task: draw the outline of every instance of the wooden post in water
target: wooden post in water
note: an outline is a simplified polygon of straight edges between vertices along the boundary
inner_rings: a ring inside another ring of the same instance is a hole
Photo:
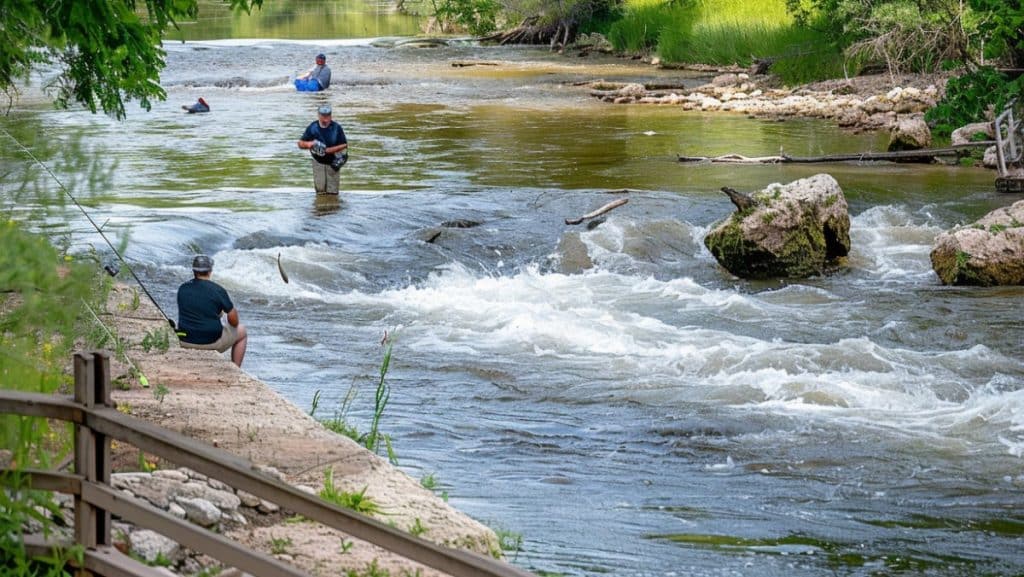
[[[90,408],[99,405],[111,406],[109,356],[103,352],[76,353],[74,359],[74,376],[75,380],[74,397],[76,402]],[[94,431],[85,424],[75,424],[75,472],[84,477],[84,481],[109,485],[111,473],[110,439],[105,435]],[[87,503],[77,494],[74,500],[75,522],[75,541],[89,549],[111,544],[111,517],[109,512]],[[90,574],[84,570],[79,574]]]

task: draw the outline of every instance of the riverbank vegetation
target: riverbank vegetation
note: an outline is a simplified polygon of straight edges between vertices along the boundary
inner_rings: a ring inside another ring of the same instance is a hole
[[[893,77],[909,73],[940,73],[964,78],[952,86],[952,94],[930,118],[941,134],[961,124],[982,119],[975,107],[988,114],[1021,92],[1022,80],[1013,80],[1024,66],[1024,4],[1019,0],[577,0],[550,2],[546,0],[507,0],[499,6],[494,0],[419,0],[429,2],[428,10],[445,30],[460,29],[499,42],[549,43],[553,49],[569,49],[579,34],[603,34],[617,53],[654,59],[664,65],[696,65],[752,67],[757,72],[770,72],[789,85],[870,73],[886,73]],[[505,33],[491,33],[505,27]]]
[[[102,306],[109,286],[109,279],[97,274],[98,266],[87,259],[72,258],[53,245],[47,237],[30,232],[24,226],[5,216],[0,225],[0,325],[0,389],[47,394],[69,389],[70,382],[65,370],[75,346],[81,346],[88,326],[86,308]],[[70,425],[34,418],[0,414],[0,466],[13,469],[1,483],[8,488],[0,493],[0,574],[61,575],[66,561],[80,554],[76,548],[64,550],[47,559],[30,560],[20,537],[24,524],[34,524],[47,530],[53,527],[52,517],[59,509],[49,492],[27,490],[24,479],[16,471],[25,468],[49,468],[57,466],[71,453]]]

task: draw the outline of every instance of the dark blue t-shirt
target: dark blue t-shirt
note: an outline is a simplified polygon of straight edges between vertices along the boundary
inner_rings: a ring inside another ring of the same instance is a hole
[[[327,147],[332,147],[341,144],[347,144],[347,140],[345,134],[341,125],[332,120],[326,128],[322,128],[319,124],[319,121],[314,121],[307,127],[300,140],[304,141],[319,140],[324,143]],[[322,164],[331,164],[337,157],[333,154],[327,154],[321,157],[314,156],[313,158]]]
[[[222,313],[230,312],[234,307],[225,289],[213,281],[202,279],[193,279],[179,286],[177,297],[179,313],[178,331],[186,334],[180,339],[193,344],[207,344],[215,342],[221,336],[223,329],[220,319]]]

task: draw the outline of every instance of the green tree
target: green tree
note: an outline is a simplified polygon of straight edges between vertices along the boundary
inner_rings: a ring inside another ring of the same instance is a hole
[[[149,111],[152,99],[162,100],[166,95],[158,83],[159,75],[165,64],[165,53],[161,47],[162,34],[180,19],[194,19],[198,13],[198,0],[73,0],[3,0],[0,5],[0,88],[8,99],[8,109],[17,97],[19,84],[26,81],[34,68],[52,66],[58,68],[58,74],[46,88],[53,92],[57,106],[66,107],[71,103],[79,103],[93,112],[101,110],[119,119],[125,116],[125,100],[138,100],[142,107]],[[249,10],[262,5],[262,0],[226,0],[234,10]]]
[[[969,0],[970,7],[980,15],[978,29],[987,35],[989,42],[988,46],[1006,51],[1002,54],[994,50],[993,55],[1006,57],[1011,67],[1024,67],[1024,3],[1020,0]]]

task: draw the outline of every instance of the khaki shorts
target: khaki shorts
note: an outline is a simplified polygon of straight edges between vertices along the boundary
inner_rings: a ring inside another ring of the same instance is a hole
[[[233,346],[238,339],[238,328],[230,325],[225,325],[221,335],[216,342],[205,344],[197,344],[180,341],[180,345],[184,348],[204,350],[215,350],[222,353]]]
[[[340,171],[336,171],[327,164],[322,164],[314,159],[311,159],[313,169],[314,181],[314,186],[317,194],[339,194]]]

